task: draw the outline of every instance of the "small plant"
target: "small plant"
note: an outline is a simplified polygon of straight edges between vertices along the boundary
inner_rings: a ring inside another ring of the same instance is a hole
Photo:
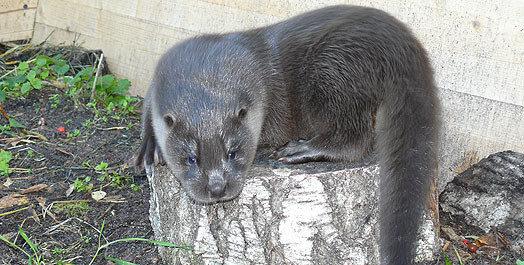
[[[13,157],[11,153],[7,151],[3,150],[1,150],[0,153],[0,175],[8,176],[12,171],[13,170],[9,169],[9,163]]]
[[[26,127],[24,126],[14,119],[10,117],[9,121],[9,125],[1,125],[0,128],[0,134],[5,134],[11,136],[16,136],[16,133],[12,132],[11,129],[16,128],[20,128],[24,129]]]
[[[58,212],[65,212],[65,213],[68,218],[72,217],[76,217],[84,215],[87,212],[91,210],[87,202],[66,202],[64,203],[58,203],[53,205],[53,209],[57,211]]]
[[[76,129],[72,132],[74,133],[67,133],[67,138],[71,138],[76,137],[79,135],[80,135],[80,131],[77,129]]]
[[[89,119],[87,120],[86,121],[82,123],[82,127],[87,127],[91,124],[91,120]]]
[[[76,192],[80,192],[84,191],[87,192],[91,192],[93,188],[93,184],[88,183],[91,181],[91,177],[88,176],[83,179],[76,178],[74,184],[74,190],[78,191]]]
[[[61,59],[62,55],[58,55],[54,57],[50,57],[43,55],[41,55],[36,58],[25,62],[21,62],[13,73],[5,77],[3,81],[0,81],[0,99],[3,101],[7,97],[14,98],[27,95],[31,90],[35,89],[40,90],[42,87],[42,81],[55,80],[64,76],[64,74],[68,72],[70,68],[66,60]]]
[[[112,75],[108,74],[103,76],[99,81],[95,89],[103,102],[104,102],[109,113],[116,109],[118,113],[125,114],[134,113],[134,107],[130,104],[139,100],[135,97],[128,96],[123,94],[128,91],[131,85],[130,81],[126,79],[117,79]]]
[[[57,94],[55,94],[49,97],[50,102],[51,101],[53,101],[53,103],[51,103],[51,105],[53,108],[57,108],[59,103],[60,103],[59,96],[61,95]]]
[[[65,250],[61,249],[57,247],[55,247],[52,252],[52,253],[56,255],[60,255],[65,253]]]
[[[84,241],[87,245],[91,239],[90,237],[83,235],[85,236],[81,236],[82,241]]]
[[[92,161],[90,160],[86,160],[88,161],[84,161],[82,164],[83,167],[87,168],[91,168],[90,162]]]
[[[107,170],[108,164],[104,162],[102,162],[98,165],[94,167],[96,168],[93,168],[97,171],[100,171],[107,172]]]
[[[19,227],[19,233],[27,244],[29,245],[33,252],[34,253],[30,254],[15,244],[15,243],[11,242],[1,235],[0,234],[0,239],[7,243],[16,249],[24,253],[28,258],[28,264],[43,264],[42,256],[40,256],[40,253],[37,245],[33,243],[25,233],[22,228],[23,227]]]
[[[115,243],[121,242],[136,241],[143,241],[163,246],[168,247],[170,247],[179,248],[183,250],[191,251],[194,249],[190,246],[181,246],[175,245],[171,243],[140,238],[128,238],[118,239],[107,243],[103,245],[101,245],[101,240],[104,227],[105,223],[105,220],[103,220],[98,239],[98,248],[89,265],[93,264],[93,263],[98,256],[98,254],[102,249],[106,248]],[[133,263],[122,260],[110,257],[104,256],[105,258],[110,260],[116,263],[117,264],[135,264]]]

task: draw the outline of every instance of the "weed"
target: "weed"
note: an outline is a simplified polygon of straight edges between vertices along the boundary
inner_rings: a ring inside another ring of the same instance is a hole
[[[12,171],[13,170],[9,169],[9,163],[12,158],[13,158],[12,153],[8,152],[10,151],[1,150],[0,153],[0,175],[8,176]]]
[[[34,59],[20,63],[14,73],[5,77],[3,81],[0,82],[0,99],[5,100],[5,98],[15,98],[27,95],[32,90],[34,89],[41,90],[43,81],[54,80],[63,76],[70,68],[66,60],[61,59],[62,55],[58,55],[52,58],[44,55],[41,55]]]
[[[89,119],[87,120],[83,123],[82,122],[82,127],[87,127],[91,124],[91,120]]]
[[[163,246],[167,247],[171,247],[183,249],[184,250],[191,251],[194,249],[190,246],[179,246],[171,243],[152,240],[148,239],[140,238],[128,238],[118,239],[107,243],[103,245],[101,245],[101,240],[103,231],[105,224],[105,220],[103,220],[98,239],[98,248],[89,265],[93,264],[94,260],[98,257],[98,253],[103,249],[106,248],[115,243],[121,242],[136,241],[143,241]],[[105,256],[104,257],[118,264],[135,264],[126,261]]]
[[[20,128],[25,129],[25,126],[24,126],[14,119],[10,117],[9,121],[9,125],[1,125],[0,128],[0,134],[5,134],[11,136],[16,136],[16,133],[12,132],[11,129],[16,128]]]
[[[52,252],[52,253],[56,255],[60,255],[65,253],[65,250],[61,249],[57,247],[55,247]]]
[[[91,181],[91,177],[88,176],[83,179],[76,178],[73,185],[74,185],[74,190],[78,191],[76,192],[80,192],[84,191],[90,193],[93,188],[93,184],[89,183]]]
[[[68,61],[61,59],[64,55],[60,54],[53,57],[41,55],[34,59],[19,63],[18,67],[11,73],[0,80],[0,101],[5,101],[6,98],[16,98],[26,96],[31,90],[35,89],[39,90],[43,88],[43,83],[52,81],[61,83],[60,87],[65,87],[64,94],[72,99],[76,104],[80,104],[79,98],[89,99],[92,106],[96,108],[98,102],[106,110],[107,114],[119,119],[120,115],[135,114],[132,104],[139,99],[124,94],[129,90],[132,83],[126,79],[119,79],[111,74],[104,75],[99,78],[95,85],[92,79],[94,67],[90,66],[80,71],[74,76],[64,76],[70,69]],[[50,97],[51,106],[57,109],[60,102],[59,95],[57,94]],[[96,97],[90,98],[92,88]]]
[[[91,210],[88,203],[86,202],[66,202],[62,203],[56,203],[53,205],[53,209],[54,209],[58,212],[65,212],[65,213],[68,218],[72,217],[76,217],[84,215],[87,212]]]
[[[67,133],[67,138],[71,138],[76,137],[80,135],[80,131],[77,129],[76,129],[72,132],[74,133]]]
[[[91,239],[90,237],[83,235],[85,236],[81,236],[81,240],[87,244],[88,244]]]
[[[134,190],[135,191],[141,190],[140,189],[140,187],[136,186],[134,183],[130,185],[130,188]]]
[[[42,264],[41,262],[43,261],[38,249],[38,246],[31,241],[25,233],[22,228],[23,227],[19,227],[19,232],[22,237],[28,245],[29,245],[33,252],[34,253],[30,254],[18,246],[14,243],[8,240],[0,234],[0,239],[4,241],[16,249],[24,253],[28,258],[28,264]]]
[[[61,96],[59,94],[55,94],[51,96],[49,96],[49,100],[54,102],[52,103],[51,104],[52,108],[57,108],[59,103],[60,103],[59,97]]]
[[[96,168],[93,168],[97,171],[100,171],[107,172],[107,170],[108,164],[104,162],[102,162],[98,165],[94,167]]]
[[[83,167],[87,168],[91,168],[90,164],[91,160],[87,160],[86,162],[85,160],[82,164]]]

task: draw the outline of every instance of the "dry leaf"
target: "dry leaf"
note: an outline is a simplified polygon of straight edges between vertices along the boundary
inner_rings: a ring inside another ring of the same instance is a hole
[[[123,196],[119,195],[110,195],[104,198],[106,199],[104,200],[109,201],[118,201],[126,199]]]
[[[13,182],[10,178],[6,178],[8,179],[2,184],[6,187],[8,187],[13,184]]]
[[[70,184],[68,189],[67,189],[65,193],[66,197],[69,197],[74,190],[74,184]]]
[[[27,210],[22,211],[23,214],[29,217],[31,217],[39,223],[40,223],[40,220],[37,213],[36,212],[32,204]]]
[[[19,233],[15,232],[8,232],[10,233],[3,234],[1,235],[5,238],[10,241]]]
[[[453,228],[449,227],[442,227],[442,230],[451,240],[456,241],[461,241],[461,237],[457,235]]]
[[[105,197],[107,193],[103,191],[95,191],[91,193],[91,197],[95,200],[101,200]]]
[[[29,202],[27,198],[27,197],[24,196],[19,194],[11,194],[0,198],[0,209],[1,209],[17,205],[21,205],[28,204]]]
[[[41,191],[42,190],[46,188],[47,188],[47,184],[38,184],[36,185],[35,185],[22,191],[21,193],[24,194],[35,192]]]
[[[497,247],[502,248],[507,247],[509,246],[509,242],[505,236],[500,233],[498,233],[497,238],[495,238],[495,234],[491,233],[487,235],[484,235],[475,240],[475,242],[478,246],[482,246],[487,245],[491,247]]]
[[[43,197],[37,197],[36,199],[39,203],[43,210],[43,218],[45,219],[46,214],[47,214],[53,218],[54,220],[58,222],[55,215],[46,207],[46,201],[47,199]]]

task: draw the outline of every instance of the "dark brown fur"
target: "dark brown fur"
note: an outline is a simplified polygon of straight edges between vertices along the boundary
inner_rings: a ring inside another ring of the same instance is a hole
[[[377,121],[376,136],[381,169],[380,190],[380,251],[382,264],[409,264],[413,262],[415,240],[421,217],[435,174],[439,122],[438,118],[439,106],[431,68],[425,50],[404,25],[384,12],[371,8],[347,6],[334,6],[310,12],[274,25],[245,32],[202,36],[180,43],[167,52],[160,60],[145,104],[142,145],[129,162],[133,166],[149,165],[163,158],[189,194],[196,201],[210,203],[235,198],[242,189],[246,172],[252,161],[258,144],[280,146],[273,156],[286,163],[299,163],[322,160],[337,161],[355,161],[366,155],[373,147],[375,113]]]

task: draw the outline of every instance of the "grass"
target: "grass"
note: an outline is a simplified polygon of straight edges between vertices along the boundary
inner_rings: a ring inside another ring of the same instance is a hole
[[[27,264],[43,265],[47,263],[51,262],[59,264],[74,264],[70,262],[66,262],[58,260],[47,260],[42,256],[38,247],[26,234],[20,225],[19,229],[19,233],[25,242],[30,248],[32,252],[28,252],[6,238],[0,234],[0,239],[8,244],[12,247],[23,253],[27,258]],[[90,265],[98,258],[101,250],[108,247],[113,244],[121,242],[138,241],[147,242],[159,245],[166,247],[171,247],[178,248],[189,251],[193,249],[189,246],[179,246],[168,242],[164,242],[141,238],[124,238],[115,240],[102,245],[102,235],[105,224],[105,220],[103,220],[101,228],[99,233],[98,242],[98,247],[96,252],[92,258],[89,264]],[[117,264],[124,265],[135,264],[130,262],[106,256],[101,256],[103,257],[116,263]],[[53,251],[54,254],[60,253],[64,251],[55,247]]]

